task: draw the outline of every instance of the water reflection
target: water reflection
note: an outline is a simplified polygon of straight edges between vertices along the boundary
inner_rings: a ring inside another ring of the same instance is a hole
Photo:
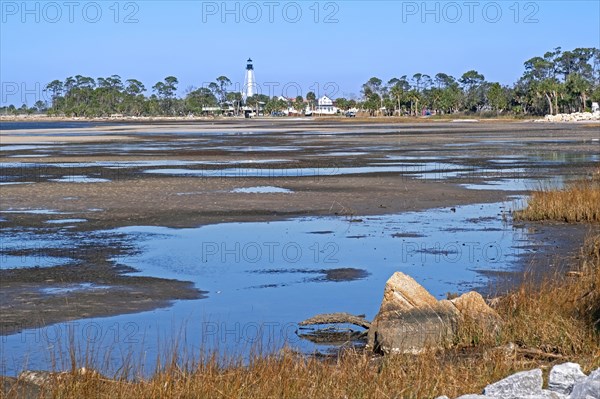
[[[117,352],[133,350],[135,356],[141,356],[150,370],[162,348],[160,342],[169,342],[183,334],[186,354],[213,348],[224,353],[245,352],[258,341],[265,345],[288,343],[304,351],[322,348],[319,344],[299,340],[296,334],[297,322],[319,313],[344,311],[373,318],[379,306],[385,282],[394,271],[400,270],[412,276],[439,299],[449,292],[461,292],[489,284],[490,271],[511,270],[518,256],[528,250],[521,244],[528,238],[525,230],[511,226],[508,215],[510,204],[494,203],[395,215],[355,218],[351,221],[345,218],[313,217],[266,223],[230,223],[183,229],[160,227],[126,227],[104,232],[97,237],[118,235],[138,247],[139,253],[114,258],[116,263],[137,268],[136,275],[160,277],[191,281],[199,288],[209,292],[206,299],[175,302],[172,307],[130,315],[80,320],[76,329],[66,323],[3,337],[4,353],[11,357],[11,362],[4,361],[5,373],[14,374],[27,356],[30,368],[46,368],[48,347],[43,336],[71,330],[81,341],[89,340],[90,331],[95,331],[92,345],[106,345],[113,350],[115,370],[121,364]],[[67,349],[54,341],[52,348],[61,353]],[[116,333],[120,334],[118,342],[113,339]]]

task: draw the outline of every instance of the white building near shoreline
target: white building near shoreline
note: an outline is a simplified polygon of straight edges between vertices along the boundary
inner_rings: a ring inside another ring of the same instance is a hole
[[[325,115],[334,115],[338,113],[338,108],[334,106],[334,101],[325,95],[324,95],[317,100],[317,106],[314,111],[316,114]]]

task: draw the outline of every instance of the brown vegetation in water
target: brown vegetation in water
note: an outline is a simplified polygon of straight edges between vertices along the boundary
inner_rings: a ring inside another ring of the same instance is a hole
[[[570,222],[583,222],[600,223],[600,168],[589,179],[581,180],[569,184],[562,190],[543,189],[532,192],[526,208],[514,213],[515,219],[520,220],[540,221],[547,220]]]

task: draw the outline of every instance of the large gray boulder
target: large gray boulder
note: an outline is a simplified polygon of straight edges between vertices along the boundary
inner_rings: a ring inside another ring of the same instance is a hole
[[[416,353],[427,347],[440,347],[453,338],[454,326],[458,316],[458,310],[448,301],[438,301],[424,288],[411,277],[400,272],[396,272],[386,283],[383,300],[379,311],[374,319],[368,332],[368,347],[377,352],[392,353]]]
[[[549,374],[548,389],[552,391],[567,395],[571,393],[576,382],[586,378],[586,375],[583,373],[579,364],[567,362],[553,367]]]
[[[539,368],[534,370],[519,372],[495,383],[488,385],[483,392],[486,397],[493,397],[505,399],[520,399],[530,397],[542,397],[543,393],[542,391],[543,381],[542,372]]]
[[[59,374],[57,373],[46,371],[41,371],[25,370],[20,372],[18,376],[18,380],[28,383],[39,386],[44,386],[49,385],[56,381]]]
[[[570,394],[569,399],[600,399],[600,368],[590,373],[590,375],[574,384],[571,395]]]
[[[367,347],[377,352],[390,353],[416,353],[428,347],[443,347],[454,339],[458,324],[467,320],[475,323],[482,328],[496,330],[500,324],[500,319],[496,312],[487,305],[481,295],[475,292],[469,292],[451,301],[447,300],[439,301],[411,277],[400,272],[396,272],[390,277],[385,286],[383,299],[378,313],[375,317],[368,332],[368,340]]]

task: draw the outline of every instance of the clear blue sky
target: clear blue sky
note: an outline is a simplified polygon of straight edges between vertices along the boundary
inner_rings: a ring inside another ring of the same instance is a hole
[[[288,87],[287,95],[296,96],[296,86],[301,88],[303,96],[310,90],[335,96],[359,95],[362,84],[374,75],[384,80],[418,72],[434,75],[441,71],[458,77],[472,68],[485,75],[486,80],[510,85],[522,75],[524,61],[559,46],[568,51],[577,47],[600,47],[600,1],[443,1],[435,2],[409,1],[228,1],[86,1],[26,2],[1,0],[0,61],[1,103],[20,105],[25,98],[30,105],[43,95],[35,93],[49,81],[79,74],[96,78],[117,74],[124,79],[136,78],[144,82],[148,90],[158,81],[169,75],[177,76],[181,95],[189,85],[199,87],[223,74],[239,85],[243,84],[246,58],[253,57],[257,79],[266,94],[280,95],[284,86]],[[269,93],[268,84],[279,86]]]

